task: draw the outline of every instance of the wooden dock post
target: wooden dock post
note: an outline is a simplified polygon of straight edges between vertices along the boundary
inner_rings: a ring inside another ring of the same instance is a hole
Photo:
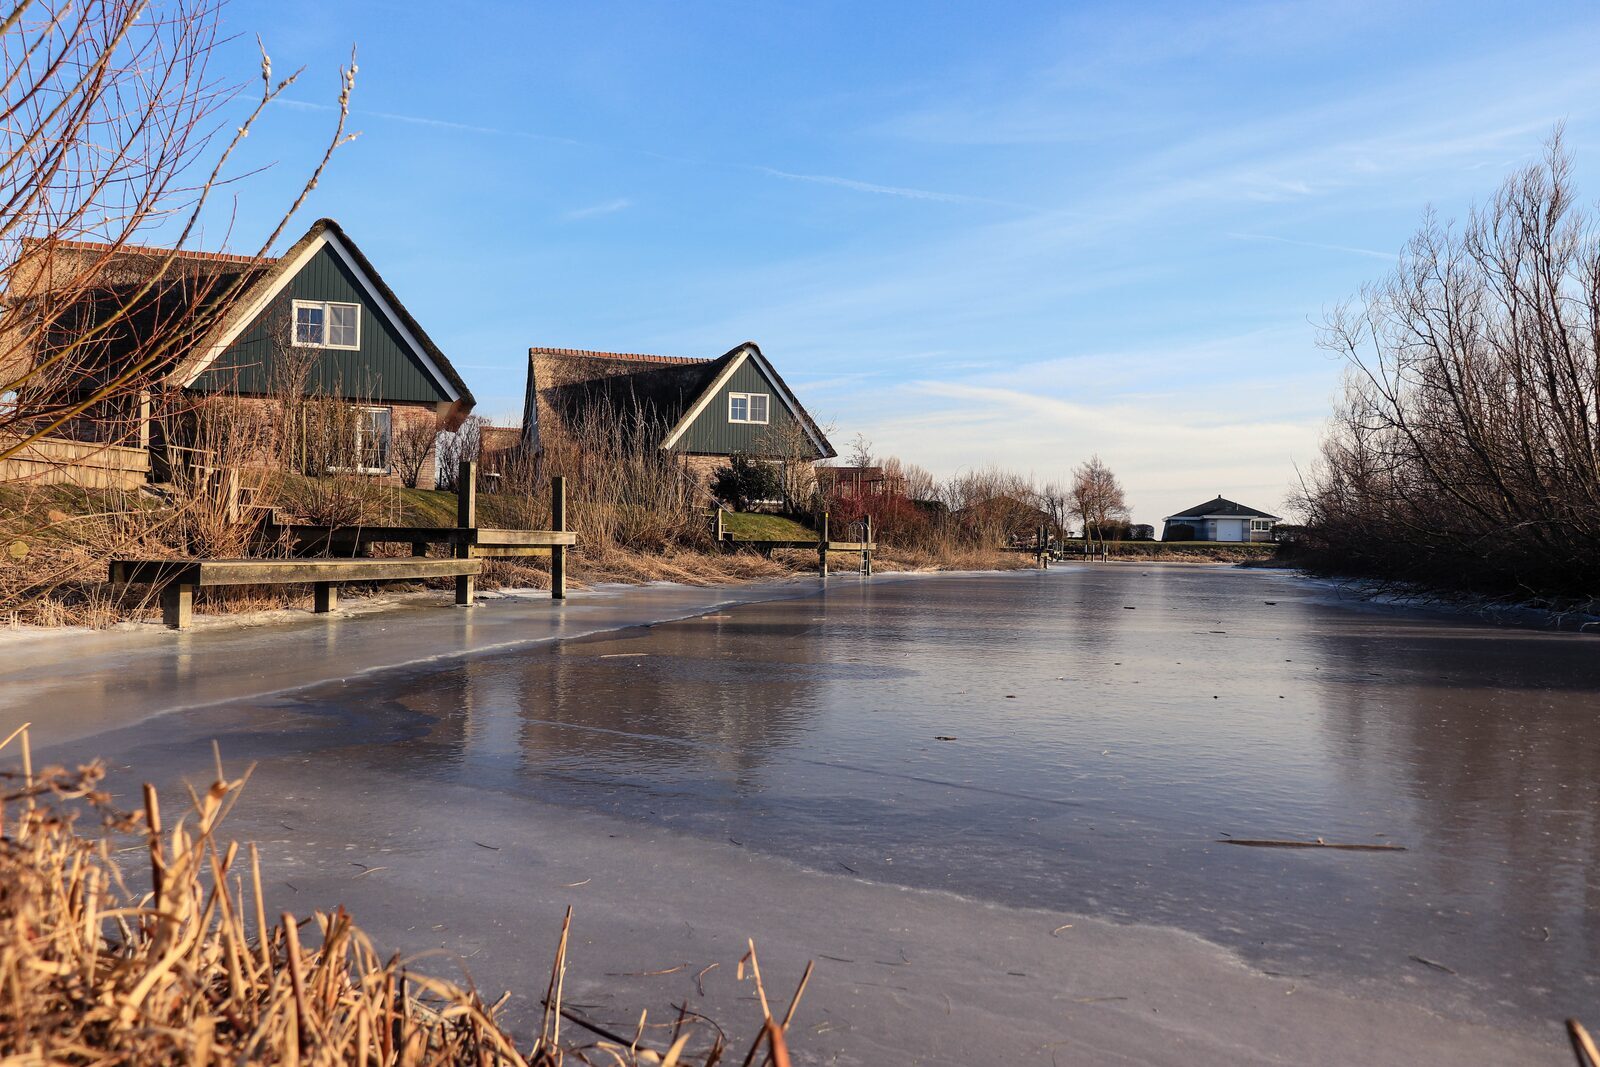
[[[872,547],[874,540],[873,522],[870,513],[864,518],[864,540],[862,548],[862,570],[864,575],[870,577],[872,573]]]
[[[191,624],[195,586],[173,582],[162,590],[161,599],[164,624],[171,629],[186,629]]]
[[[560,600],[566,598],[566,546],[557,544],[551,547],[551,591],[552,599]],[[560,532],[566,531],[566,493],[564,476],[557,475],[551,478],[551,510],[552,530]]]
[[[821,535],[818,545],[819,565],[819,577],[825,580],[828,576],[829,513],[825,512],[823,516]]]
[[[332,582],[316,582],[314,586],[314,613],[329,613],[337,609],[338,605],[339,593],[338,585]]]
[[[457,481],[458,504],[457,523],[459,538],[455,546],[456,559],[470,559],[476,526],[477,465],[475,461],[465,460],[460,463]],[[475,577],[471,575],[458,575],[456,579],[456,605],[469,607],[473,602],[475,591]]]

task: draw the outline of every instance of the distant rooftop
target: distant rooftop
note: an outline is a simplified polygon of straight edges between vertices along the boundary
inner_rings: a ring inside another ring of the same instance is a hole
[[[191,250],[175,250],[161,247],[125,244],[118,246],[111,243],[75,240],[60,240],[53,243],[56,248],[68,251],[82,251],[134,256],[164,257],[172,255],[179,259],[206,262],[249,265],[254,264],[268,265],[277,262],[274,257],[255,257],[226,253]],[[42,243],[34,239],[34,243]]]
[[[625,353],[563,348],[533,347],[529,349],[530,356],[537,355],[578,358],[601,359],[642,363],[669,364],[697,364],[711,361],[703,358],[671,356],[637,353]]]
[[[1275,519],[1280,517],[1245,506],[1223,497],[1219,494],[1215,499],[1167,517],[1169,521],[1175,519],[1210,517],[1253,517]]]

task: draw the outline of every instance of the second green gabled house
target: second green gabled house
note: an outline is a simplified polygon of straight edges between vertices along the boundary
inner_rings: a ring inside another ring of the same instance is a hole
[[[812,463],[837,455],[825,434],[755,343],[745,342],[717,358],[705,359],[542,347],[530,348],[523,434],[525,444],[543,453],[564,434],[595,432],[598,426],[612,426],[614,434],[646,434],[650,445],[681,456],[684,467],[703,483],[736,452],[776,461]]]

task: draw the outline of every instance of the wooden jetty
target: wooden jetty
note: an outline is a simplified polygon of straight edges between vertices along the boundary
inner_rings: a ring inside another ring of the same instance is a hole
[[[482,561],[470,559],[351,559],[212,559],[196,560],[114,559],[110,565],[110,581],[115,584],[152,584],[160,587],[164,622],[170,629],[186,629],[191,622],[194,593],[199,589],[241,585],[312,584],[314,592],[314,612],[325,613],[336,609],[340,582],[417,580],[452,576],[469,583],[482,570]]]
[[[860,541],[834,541],[830,539],[828,514],[824,514],[822,531],[816,539],[762,539],[738,538],[725,528],[725,510],[719,507],[715,513],[715,539],[719,545],[734,548],[754,548],[767,553],[778,548],[815,551],[818,556],[818,575],[825,579],[829,574],[829,554],[858,554],[860,558],[860,573],[869,576],[873,573],[872,558],[877,549],[870,516],[865,517],[864,539]]]
[[[552,600],[566,598],[566,553],[576,542],[576,534],[566,529],[566,493],[564,477],[552,477],[552,530],[489,529],[477,525],[476,462],[463,462],[458,477],[457,526],[446,527],[325,526],[301,524],[274,525],[274,530],[287,536],[295,551],[319,553],[315,557],[181,560],[119,558],[111,561],[109,579],[114,584],[154,584],[162,589],[163,619],[169,628],[182,629],[190,625],[194,593],[198,588],[266,584],[310,584],[313,588],[315,612],[326,613],[336,609],[339,583],[397,581],[455,577],[455,602],[462,607],[472,605],[484,559],[550,554]],[[370,544],[411,544],[412,558],[372,558],[362,555]],[[453,559],[426,558],[428,545],[451,545]]]

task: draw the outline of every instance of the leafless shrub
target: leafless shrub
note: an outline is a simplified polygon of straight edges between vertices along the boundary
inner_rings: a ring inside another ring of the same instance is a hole
[[[435,425],[430,422],[405,422],[392,431],[390,447],[391,465],[405,487],[414,489],[418,487],[423,469],[434,454],[439,433]]]
[[[817,483],[815,472],[815,446],[803,425],[798,420],[786,419],[772,424],[761,434],[754,453],[777,463],[782,488],[784,510],[793,513],[802,513],[813,509],[816,503]],[[824,427],[824,434],[831,432],[831,427]]]
[[[620,409],[600,402],[588,409],[582,422],[541,427],[543,478],[560,473],[568,479],[569,517],[585,550],[615,548],[636,551],[660,551],[674,545],[698,544],[709,540],[706,527],[695,507],[694,483],[674,453],[655,447],[665,428],[652,424],[650,415],[637,405]]]

